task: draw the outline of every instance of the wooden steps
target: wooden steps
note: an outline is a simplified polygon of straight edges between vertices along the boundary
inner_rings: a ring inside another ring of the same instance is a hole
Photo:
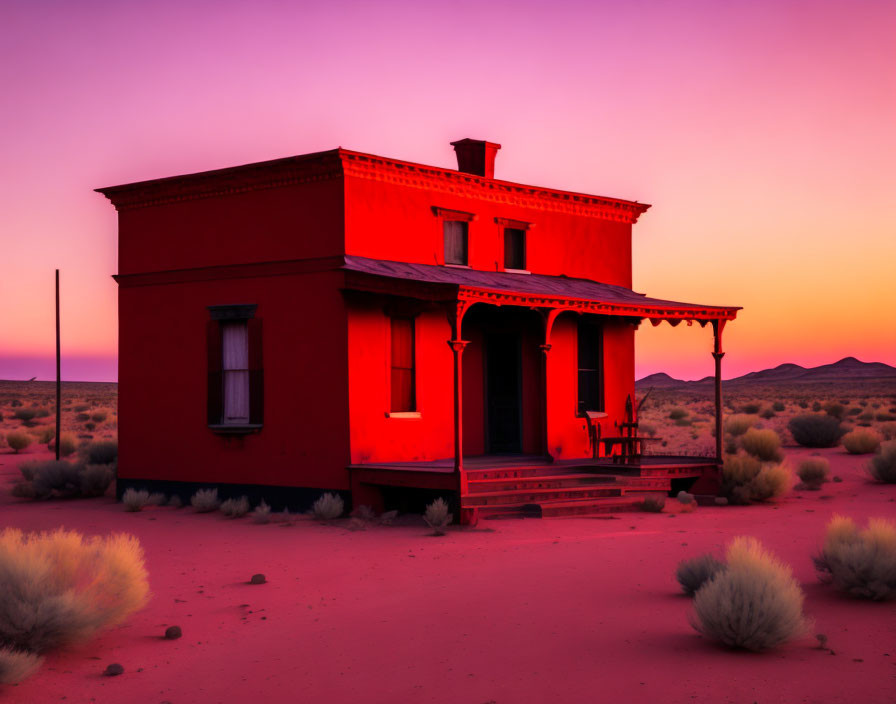
[[[639,510],[641,503],[648,497],[667,497],[672,489],[672,480],[700,474],[694,467],[679,467],[671,462],[668,466],[662,465],[627,467],[623,465],[610,467],[533,465],[529,466],[506,466],[484,469],[473,469],[467,472],[467,491],[461,498],[462,509],[466,514],[481,518],[528,517],[555,518],[596,515]]]

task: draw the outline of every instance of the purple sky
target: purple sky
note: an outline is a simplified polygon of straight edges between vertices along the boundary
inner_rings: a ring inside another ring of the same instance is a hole
[[[92,188],[344,146],[407,160],[453,167],[451,140],[469,136],[501,142],[496,171],[498,178],[650,202],[654,206],[634,229],[635,288],[658,297],[745,306],[727,332],[726,377],[787,361],[813,366],[849,355],[896,364],[892,269],[896,256],[896,61],[896,2],[466,2],[308,3],[284,2],[6,2],[0,3],[0,70],[3,74],[4,108],[0,114],[0,378],[50,377],[53,346],[52,271],[62,268],[65,378],[114,380],[116,339],[116,220],[113,208]],[[638,376],[661,370],[690,379],[712,372],[708,331],[664,326],[638,331]]]

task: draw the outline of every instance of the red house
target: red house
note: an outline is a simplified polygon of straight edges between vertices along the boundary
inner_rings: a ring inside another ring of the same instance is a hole
[[[119,492],[130,486],[187,494],[200,487],[217,486],[221,492],[303,509],[324,491],[339,492],[356,505],[405,506],[440,494],[453,500],[467,520],[478,511],[559,514],[625,507],[649,492],[665,492],[701,479],[708,487],[717,469],[716,459],[672,458],[643,454],[633,407],[635,330],[642,321],[710,324],[715,334],[717,425],[720,419],[721,330],[739,309],[659,300],[631,291],[632,224],[651,206],[635,202],[512,183],[493,177],[498,144],[468,139],[454,143],[459,169],[429,166],[340,149],[213,171],[99,189],[119,212]]]

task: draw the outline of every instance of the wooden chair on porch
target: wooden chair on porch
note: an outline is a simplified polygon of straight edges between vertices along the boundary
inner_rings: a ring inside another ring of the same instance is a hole
[[[638,434],[639,423],[636,417],[631,395],[627,395],[624,418],[622,422],[616,421],[614,423],[620,434],[612,437],[599,437],[599,441],[603,443],[605,455],[612,458],[613,462],[625,464],[636,463],[640,461],[643,453],[643,442],[656,438],[647,438]],[[618,446],[619,452],[614,452]]]

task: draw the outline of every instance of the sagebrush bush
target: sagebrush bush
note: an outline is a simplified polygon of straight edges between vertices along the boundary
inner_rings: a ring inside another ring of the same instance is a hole
[[[642,511],[655,513],[659,513],[663,511],[665,504],[665,498],[657,496],[647,496],[637,507]]]
[[[104,496],[115,478],[115,474],[112,468],[107,465],[86,465],[81,472],[80,477],[80,484],[81,496],[90,497]]]
[[[829,522],[822,552],[813,559],[821,581],[832,584],[838,589],[858,598],[884,600],[896,598],[896,524],[884,519],[869,519],[867,528],[860,532],[850,518],[835,515]]]
[[[104,440],[88,443],[84,448],[84,453],[86,464],[111,464],[117,461],[118,446],[117,442],[113,440]]]
[[[829,480],[830,470],[830,465],[827,459],[820,457],[811,457],[802,461],[797,470],[797,475],[802,483],[808,488],[813,489],[819,489],[823,483]]]
[[[737,537],[729,546],[726,556],[727,568],[719,572],[696,593],[691,623],[698,632],[731,647],[759,651],[775,647],[804,634],[809,627],[802,613],[804,596],[789,567],[780,562],[753,538]]]
[[[741,445],[746,452],[764,462],[773,461],[778,461],[781,459],[780,448],[781,441],[777,433],[772,429],[759,430],[755,428],[749,428],[741,439]]]
[[[197,512],[212,512],[217,510],[220,505],[217,488],[213,489],[199,489],[191,498],[191,504]]]
[[[676,570],[676,578],[685,593],[690,596],[694,595],[700,588],[717,574],[725,569],[725,564],[710,554],[705,554],[697,557],[681,561]]]
[[[44,426],[36,429],[35,435],[39,444],[49,444],[55,437],[55,427],[51,426]]]
[[[689,415],[688,411],[680,407],[672,408],[669,413],[668,417],[673,420],[680,420],[684,419]]]
[[[250,506],[248,497],[242,496],[237,499],[228,499],[223,502],[220,507],[220,511],[226,516],[232,518],[242,517],[248,513]]]
[[[749,501],[766,501],[786,495],[793,486],[793,478],[792,473],[786,463],[765,464],[749,485]]]
[[[83,467],[64,460],[48,460],[29,463],[27,475],[23,470],[23,476],[31,475],[31,484],[33,488],[35,498],[43,499],[54,498],[71,498],[81,495],[81,474]]]
[[[150,504],[150,493],[146,490],[136,490],[133,488],[129,488],[124,491],[121,500],[127,512],[139,512],[146,506]]]
[[[11,431],[6,436],[6,444],[17,453],[29,446],[32,442],[32,436],[25,432],[21,431]]]
[[[891,441],[881,445],[876,455],[871,460],[868,466],[868,470],[870,474],[875,480],[888,483],[896,483],[896,441]]]
[[[59,440],[60,457],[67,457],[73,454],[77,447],[77,439],[73,433],[63,432]]]
[[[756,420],[754,416],[743,414],[733,414],[725,417],[724,424],[724,431],[730,435],[735,437],[743,435],[752,427]]]
[[[838,419],[842,419],[845,411],[845,407],[843,403],[831,402],[824,404],[823,408],[826,414]]]
[[[790,419],[788,427],[795,442],[803,446],[816,448],[821,447],[834,447],[842,436],[840,422],[835,416],[814,414],[803,414]]]
[[[32,421],[38,415],[38,409],[34,408],[18,408],[13,414],[14,418],[25,423]]]
[[[341,516],[344,510],[344,500],[337,494],[327,492],[316,500],[312,506],[312,515],[318,520],[332,520]]]
[[[108,415],[107,411],[98,410],[91,414],[90,419],[96,423],[102,423],[107,419]]]
[[[0,684],[15,684],[25,679],[37,671],[42,663],[42,657],[26,651],[9,648],[0,647]]]
[[[855,429],[845,434],[841,439],[841,443],[848,453],[853,454],[869,454],[877,450],[881,442],[881,437],[876,433],[870,430],[864,429]]]
[[[425,508],[424,520],[433,530],[435,535],[444,535],[446,527],[450,524],[453,519],[453,515],[449,511],[448,505],[441,497],[436,499]]]
[[[10,650],[21,650],[36,654],[86,639],[102,628],[117,624],[146,603],[149,593],[142,548],[135,537],[124,534],[86,538],[75,532],[60,530],[52,532],[26,534],[21,531],[7,528],[0,535],[0,607],[0,647]]]
[[[772,405],[772,409],[776,412],[783,412],[786,408],[785,404],[783,402],[779,401],[775,401]]]
[[[252,518],[254,523],[261,524],[266,524],[270,522],[271,518],[271,508],[263,499],[255,508],[252,512]]]

